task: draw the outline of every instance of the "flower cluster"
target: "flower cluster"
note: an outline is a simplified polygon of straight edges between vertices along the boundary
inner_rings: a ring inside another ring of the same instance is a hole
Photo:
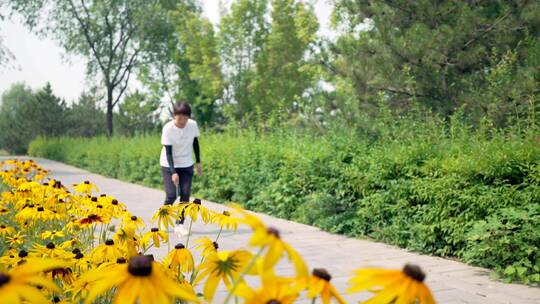
[[[87,180],[73,187],[73,192],[59,181],[49,178],[48,172],[32,161],[7,160],[0,163],[0,185],[1,189],[0,206],[0,296],[2,303],[181,303],[190,302],[201,303],[217,301],[216,292],[221,285],[228,291],[223,302],[266,303],[290,303],[307,298],[313,301],[346,303],[344,299],[331,282],[331,275],[324,269],[318,268],[310,270],[298,252],[282,238],[277,228],[267,226],[258,217],[236,205],[231,205],[228,211],[220,213],[207,209],[200,200],[173,205],[161,206],[151,218],[156,227],[147,227],[142,219],[128,211],[125,204],[106,194],[100,194],[97,186]],[[425,275],[417,265],[406,265],[403,270],[359,269],[350,281],[350,293],[367,290],[375,294],[365,303],[434,303],[433,297],[424,283]],[[191,223],[200,220],[206,224],[219,226],[220,231],[215,239],[204,237],[195,240],[193,248],[188,247],[189,236],[185,243],[170,244],[169,230],[182,215]],[[219,243],[222,230],[236,230],[241,224],[253,232],[245,247],[234,250],[220,250]],[[294,271],[293,275],[285,276],[278,274],[276,265],[286,258]],[[160,260],[154,259],[151,249],[168,246],[168,253]],[[192,250],[200,251],[201,260],[195,263]],[[261,282],[255,285],[249,277]]]

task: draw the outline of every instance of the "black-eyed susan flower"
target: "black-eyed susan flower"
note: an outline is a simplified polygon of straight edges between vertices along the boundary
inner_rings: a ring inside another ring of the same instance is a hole
[[[352,293],[368,289],[377,289],[375,296],[364,302],[369,304],[378,303],[382,304],[391,303],[416,303],[417,300],[419,304],[435,304],[434,299],[428,287],[424,283],[425,275],[419,266],[408,264],[401,270],[393,270],[373,268],[360,269],[355,271],[356,275],[349,282],[352,286],[348,289],[348,293]]]
[[[8,235],[12,235],[15,231],[15,229],[13,227],[7,226],[3,224],[1,224],[0,227],[0,236],[3,237],[7,236]]]
[[[216,253],[219,246],[217,242],[213,241],[207,237],[203,237],[196,240],[195,241],[196,245],[195,248],[202,251],[202,256],[204,257],[210,254],[215,253]]]
[[[202,219],[204,223],[208,223],[211,218],[211,212],[206,208],[202,205],[202,201],[199,199],[194,199],[194,202],[185,203],[183,202],[175,205],[179,213],[185,217],[190,217],[194,223],[196,222],[200,213]]]
[[[21,303],[24,301],[31,303],[49,303],[49,301],[40,290],[35,287],[39,285],[43,288],[57,292],[61,290],[49,279],[44,276],[42,272],[56,268],[63,267],[65,263],[57,260],[42,259],[28,258],[26,262],[16,266],[10,272],[0,272],[0,298],[2,302],[7,304],[16,303]]]
[[[70,285],[74,282],[75,278],[75,277],[71,268],[67,267],[59,267],[57,268],[51,269],[51,270],[47,272],[48,276],[52,279],[58,279],[64,283],[65,284]]]
[[[237,250],[233,251],[223,251],[211,254],[206,257],[204,262],[199,265],[197,269],[198,273],[193,285],[196,285],[204,279],[206,278],[203,289],[203,295],[206,300],[211,301],[214,297],[216,289],[221,281],[227,286],[231,286],[231,283],[237,279],[246,268],[253,256],[249,251],[241,250]]]
[[[283,280],[275,276],[272,271],[267,271],[261,275],[261,279],[262,283],[260,288],[254,289],[249,286],[244,282],[240,282],[234,292],[235,295],[243,299],[245,304],[265,304],[269,303],[284,304],[288,304],[293,303],[298,298],[299,292],[298,288],[295,287],[290,284],[291,280]]]
[[[179,275],[179,271],[180,272],[184,273],[193,271],[194,267],[194,262],[193,257],[191,253],[183,244],[180,243],[175,245],[174,249],[170,251],[164,260],[163,264],[167,267],[175,272]]]
[[[81,279],[92,282],[89,293],[85,300],[86,304],[92,303],[96,297],[115,287],[115,294],[113,299],[113,303],[129,303],[152,304],[170,303],[175,298],[183,300],[198,302],[197,296],[174,282],[171,278],[167,277],[163,270],[158,263],[154,262],[152,257],[148,256],[141,255],[133,257],[127,264],[119,264],[97,271],[93,271],[83,276]]]
[[[25,235],[24,235],[20,232],[17,233],[11,236],[7,236],[6,238],[7,242],[10,246],[17,246],[22,245],[25,241]]]
[[[120,247],[116,246],[112,239],[108,239],[105,243],[97,246],[91,253],[91,259],[97,264],[105,262],[115,262],[119,258],[124,257],[125,253]]]
[[[128,212],[125,212],[123,218],[122,223],[123,227],[125,227],[129,229],[133,229],[134,231],[138,231],[146,226],[142,218],[132,215]]]
[[[18,256],[17,251],[18,250],[13,249],[9,249],[4,255],[0,257],[0,265],[2,266],[13,267],[18,264],[21,259],[22,258]]]
[[[84,217],[77,220],[76,223],[82,228],[84,228],[92,225],[98,223],[107,223],[108,219],[104,216],[92,213]]]
[[[50,231],[46,231],[40,234],[41,239],[51,239],[51,240],[55,238],[64,238],[65,236],[64,232],[63,231],[59,231],[54,230]]]
[[[174,226],[174,221],[176,220],[180,220],[180,219],[177,212],[173,206],[169,205],[162,205],[158,210],[151,218],[152,222],[156,222],[157,220],[157,224],[159,229],[168,230],[170,226],[171,227]]]
[[[140,242],[139,236],[136,233],[133,227],[124,227],[117,230],[113,236],[113,240],[118,244],[122,246],[130,257],[138,255],[138,250]]]
[[[230,212],[226,211],[223,211],[223,213],[213,213],[211,220],[212,223],[216,223],[217,224],[223,229],[232,230],[236,231],[237,229],[238,223],[240,222],[240,218],[232,217]]]
[[[312,270],[312,275],[309,277],[307,287],[308,290],[307,297],[311,299],[315,298],[319,296],[324,304],[329,304],[331,299],[331,298],[335,298],[337,302],[341,304],[346,303],[345,299],[340,295],[336,289],[330,282],[331,276],[325,269],[321,268],[316,268]]]
[[[279,260],[285,252],[292,262],[295,268],[298,278],[303,278],[308,277],[308,269],[298,252],[287,243],[282,240],[279,232],[276,228],[270,227],[266,227],[262,221],[257,217],[236,206],[236,211],[244,215],[242,222],[249,225],[253,229],[253,234],[248,243],[253,246],[267,248],[267,250],[263,262],[264,271],[273,267]]]
[[[93,191],[98,192],[99,192],[99,190],[97,186],[89,181],[85,181],[83,182],[78,184],[74,184],[74,190],[80,193],[91,195]]]
[[[113,198],[109,201],[109,199],[105,205],[105,210],[110,214],[116,218],[120,217],[126,209],[126,205],[122,203],[117,200],[117,199]]]
[[[148,232],[143,236],[142,241],[145,247],[149,245],[150,239],[152,239],[154,247],[159,248],[160,246],[160,240],[164,242],[168,242],[168,234],[164,231],[158,229],[160,228],[154,227]]]
[[[31,251],[32,254],[37,257],[53,258],[58,259],[67,259],[71,257],[70,253],[61,248],[57,247],[54,243],[50,242],[45,245],[45,246],[38,244],[33,244],[33,248]]]

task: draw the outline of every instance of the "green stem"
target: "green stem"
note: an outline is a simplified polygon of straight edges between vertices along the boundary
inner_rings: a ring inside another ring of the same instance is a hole
[[[227,304],[231,298],[238,285],[243,278],[250,270],[255,264],[257,260],[257,259],[261,254],[265,248],[266,247],[261,247],[257,254],[253,257],[248,265],[237,278],[236,278],[230,291],[227,295],[226,300],[225,298],[224,304]]]
[[[186,242],[185,247],[188,248],[189,241],[191,233],[193,221],[192,217],[190,220],[190,224],[188,232],[188,234]]]
[[[218,243],[217,242],[217,241],[219,238],[223,229],[223,227],[221,227],[219,232],[214,242]]]

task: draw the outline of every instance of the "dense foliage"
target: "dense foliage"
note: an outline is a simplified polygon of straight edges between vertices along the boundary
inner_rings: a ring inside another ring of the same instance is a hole
[[[448,257],[456,257],[464,261],[494,269],[508,279],[526,282],[539,282],[540,258],[537,251],[540,229],[540,143],[535,131],[525,127],[525,131],[495,132],[489,129],[473,130],[455,116],[449,125],[435,118],[405,117],[398,120],[383,112],[376,121],[359,130],[346,130],[338,127],[322,136],[307,132],[291,132],[286,124],[269,133],[252,130],[231,129],[224,133],[205,135],[202,141],[202,158],[206,175],[194,181],[197,194],[207,199],[223,202],[235,201],[250,209],[314,225],[326,230],[353,236],[369,237],[421,252]],[[160,148],[159,137],[97,138],[90,140],[67,138],[34,141],[29,149],[32,155],[55,159],[111,176],[156,187],[162,184],[157,163]]]

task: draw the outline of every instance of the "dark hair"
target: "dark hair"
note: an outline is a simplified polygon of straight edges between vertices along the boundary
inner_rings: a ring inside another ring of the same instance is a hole
[[[184,102],[180,102],[173,105],[173,114],[176,115],[184,115],[190,117],[191,115],[191,107],[188,103]]]

